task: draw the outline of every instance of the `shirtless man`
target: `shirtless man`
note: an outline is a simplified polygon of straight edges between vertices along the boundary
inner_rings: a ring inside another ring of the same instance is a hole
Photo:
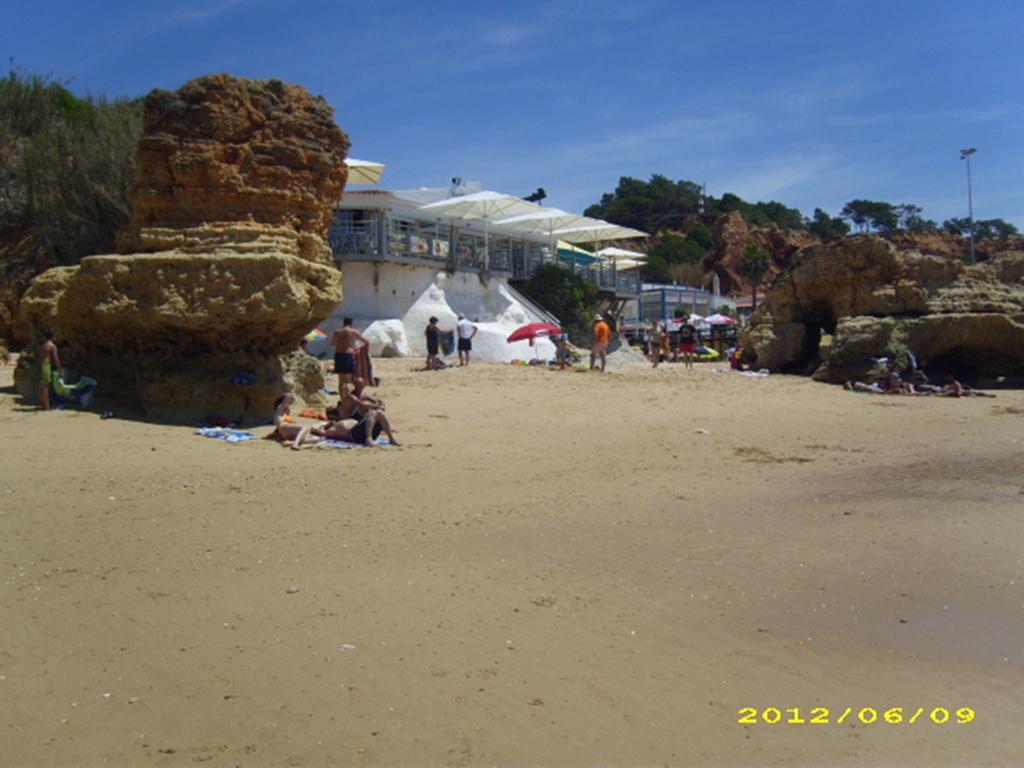
[[[389,420],[383,412],[371,409],[364,414],[353,418],[343,418],[329,422],[313,430],[315,435],[326,439],[347,441],[371,447],[377,445],[374,441],[382,431],[386,434],[391,444],[396,446],[400,444],[393,434]]]
[[[319,437],[313,434],[313,428],[308,425],[301,425],[289,422],[286,417],[290,414],[290,406],[294,399],[293,394],[287,393],[274,400],[274,406],[275,410],[274,421],[278,436],[287,444],[294,450],[300,450],[303,443],[313,445],[319,441]]]
[[[45,339],[39,349],[39,357],[41,364],[41,375],[39,392],[41,405],[44,410],[50,410],[51,406],[49,394],[55,371],[63,378],[64,373],[60,360],[57,346],[54,341],[54,332],[48,329],[45,333]]]
[[[371,407],[382,411],[386,409],[386,405],[384,401],[365,392],[366,382],[362,377],[355,377],[353,384],[353,394]]]
[[[377,411],[382,411],[386,408],[383,402],[365,393],[361,384],[363,380],[357,377],[354,384],[346,384],[342,387],[339,400],[335,410],[339,419],[352,418],[359,419],[364,414],[372,410]]]
[[[335,331],[332,338],[332,345],[334,350],[335,370],[339,379],[338,387],[340,391],[344,383],[351,381],[355,374],[356,368],[356,352],[360,346],[369,345],[367,339],[358,331],[352,327],[353,318],[346,316],[343,320],[343,326]]]

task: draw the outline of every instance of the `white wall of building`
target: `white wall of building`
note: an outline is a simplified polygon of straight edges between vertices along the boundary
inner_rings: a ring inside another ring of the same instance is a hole
[[[390,347],[389,354],[401,354],[407,349],[412,356],[426,355],[424,329],[432,315],[437,317],[442,330],[454,330],[458,313],[463,313],[479,327],[473,342],[473,359],[500,362],[538,357],[548,360],[554,356],[554,345],[546,339],[537,340],[535,348],[526,342],[506,343],[507,336],[522,325],[544,320],[534,315],[511,294],[506,278],[492,276],[485,281],[475,272],[457,272],[453,274],[427,266],[401,264],[390,262],[347,262],[342,266],[344,299],[331,318],[319,327],[329,335],[342,323],[342,317],[352,316],[356,328],[365,331],[376,323],[370,332],[374,342],[370,351],[379,355],[384,346]],[[327,342],[311,345],[311,352],[317,353]],[[404,328],[404,345],[401,339],[397,322]]]

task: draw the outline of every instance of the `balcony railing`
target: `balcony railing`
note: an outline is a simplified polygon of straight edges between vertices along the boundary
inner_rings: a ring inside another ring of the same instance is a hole
[[[336,261],[392,261],[401,263],[429,265],[441,269],[505,273],[516,279],[527,279],[535,274],[542,264],[553,262],[547,247],[532,241],[499,235],[489,237],[486,248],[486,265],[484,238],[476,232],[460,231],[448,225],[380,217],[375,212],[362,219],[353,219],[348,211],[346,216],[336,215],[327,235]],[[611,265],[574,265],[557,262],[604,289],[635,296],[639,288],[636,276],[630,273],[615,272]]]

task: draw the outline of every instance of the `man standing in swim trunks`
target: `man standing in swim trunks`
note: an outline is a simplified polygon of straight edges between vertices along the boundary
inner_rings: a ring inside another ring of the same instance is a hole
[[[606,323],[601,315],[596,315],[593,329],[594,339],[590,357],[590,369],[593,370],[595,366],[595,359],[600,357],[600,372],[605,371],[608,348],[611,333],[610,326]]]
[[[343,320],[343,326],[335,331],[332,338],[332,345],[334,350],[335,370],[339,379],[338,387],[340,392],[343,384],[352,381],[356,371],[356,352],[360,345],[369,345],[368,340],[358,331],[352,328],[353,318],[346,316]]]
[[[478,330],[477,326],[468,320],[461,312],[458,316],[457,329],[459,366],[468,366],[472,347],[471,339],[475,336]]]
[[[45,333],[45,339],[39,350],[39,357],[41,364],[41,375],[39,392],[41,405],[44,410],[51,410],[49,392],[53,382],[53,376],[56,371],[63,378],[63,370],[60,360],[57,346],[54,341],[54,332],[48,329]]]

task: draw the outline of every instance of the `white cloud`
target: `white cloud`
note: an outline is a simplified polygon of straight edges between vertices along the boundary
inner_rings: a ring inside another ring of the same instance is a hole
[[[168,18],[168,25],[173,26],[186,23],[198,21],[203,21],[218,16],[234,7],[250,1],[251,0],[222,0],[221,2],[207,7],[189,11],[184,11],[173,14]]]
[[[722,192],[732,192],[749,201],[760,201],[777,197],[782,193],[801,187],[821,185],[822,179],[834,171],[839,158],[833,154],[803,155],[772,159],[746,168],[716,184],[721,183]]]

